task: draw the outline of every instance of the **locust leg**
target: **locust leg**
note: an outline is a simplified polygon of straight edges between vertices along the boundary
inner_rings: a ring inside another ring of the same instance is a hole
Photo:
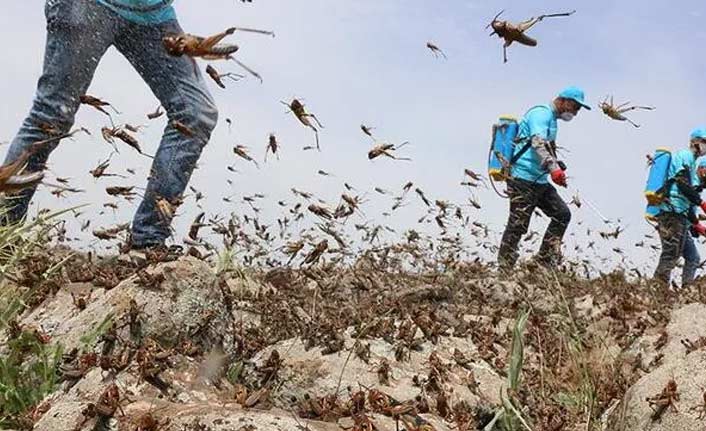
[[[509,45],[506,40],[506,42],[503,46],[503,62],[506,63],[507,63],[508,59],[507,58],[507,48]]]
[[[230,28],[223,32],[206,38],[201,41],[200,46],[201,50],[209,50],[226,37],[226,36],[231,35],[235,32],[236,28],[232,27],[234,28]]]
[[[324,128],[321,124],[318,119],[315,115],[311,113],[310,113],[305,114],[309,117],[313,118],[316,122],[317,124],[320,128]]]
[[[631,120],[629,118],[625,117],[625,120],[636,128],[638,128],[641,126],[635,123]]]
[[[527,20],[522,22],[517,25],[517,29],[521,32],[525,32],[526,31],[547,16],[543,15],[538,17],[533,17]]]
[[[244,69],[249,73],[255,77],[260,80],[261,84],[263,82],[263,78],[256,72],[238,60],[232,57],[229,58],[238,64],[238,65]]]
[[[654,108],[655,107],[637,106],[631,106],[633,107],[629,107],[622,109],[621,109],[617,112],[622,113],[638,109],[649,110],[653,110]]]

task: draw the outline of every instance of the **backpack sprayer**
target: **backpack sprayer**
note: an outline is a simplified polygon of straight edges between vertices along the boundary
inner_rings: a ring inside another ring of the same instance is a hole
[[[650,165],[644,193],[647,203],[645,217],[648,221],[653,222],[660,211],[659,206],[666,202],[672,181],[668,180],[668,173],[672,157],[671,151],[666,148],[658,148],[650,160]]]
[[[507,115],[499,116],[499,122],[493,125],[492,130],[491,143],[488,156],[488,171],[491,184],[497,195],[503,198],[507,198],[508,196],[500,192],[495,185],[495,181],[506,181],[511,176],[511,167],[530,147],[531,143],[526,143],[516,154],[515,151],[516,144],[525,141],[526,139],[518,140],[519,124],[516,117]]]

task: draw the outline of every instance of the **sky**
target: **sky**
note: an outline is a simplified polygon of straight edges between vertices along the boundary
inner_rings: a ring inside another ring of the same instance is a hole
[[[207,36],[234,25],[274,30],[276,38],[240,33],[230,39],[241,46],[237,57],[263,75],[264,84],[250,77],[221,89],[208,82],[220,110],[220,122],[202,156],[191,183],[208,197],[202,203],[207,213],[247,213],[241,197],[263,192],[261,216],[273,222],[281,211],[276,201],[295,202],[290,187],[312,192],[335,206],[346,181],[366,196],[365,218],[392,225],[399,232],[415,227],[426,209],[411,195],[410,204],[387,217],[393,198],[372,191],[376,185],[397,194],[408,180],[432,198],[459,203],[473,219],[489,225],[495,236],[501,232],[507,217],[507,202],[485,187],[470,191],[461,185],[464,167],[485,174],[491,126],[500,114],[522,114],[535,104],[548,103],[565,85],[581,85],[593,110],[581,112],[572,123],[559,123],[558,144],[563,147],[570,187],[560,192],[568,202],[576,191],[602,214],[625,228],[617,242],[595,239],[599,255],[610,256],[615,246],[625,250],[628,264],[653,269],[654,254],[633,245],[654,230],[643,220],[646,155],[661,146],[686,148],[690,129],[706,123],[703,45],[706,4],[685,0],[677,8],[668,2],[608,1],[485,1],[273,0],[211,0],[204,2],[177,0],[175,4],[181,25],[187,32]],[[72,185],[88,191],[58,199],[43,187],[36,196],[32,212],[41,207],[64,208],[89,202],[93,227],[130,221],[137,204],[122,203],[117,213],[109,209],[100,215],[103,203],[112,201],[103,190],[113,184],[144,186],[150,162],[125,148],[112,158],[111,170],[137,169],[137,175],[126,180],[93,179],[87,172],[109,156],[113,148],[101,140],[99,131],[107,118],[89,107],[81,107],[75,122],[92,130],[94,135],[63,142],[49,160],[50,176],[71,177]],[[0,84],[0,142],[10,142],[29,109],[41,70],[45,31],[42,1],[6,0],[0,7],[0,37],[22,43],[4,43]],[[111,48],[100,64],[88,93],[108,100],[123,113],[115,121],[149,125],[138,137],[146,152],[155,152],[165,120],[145,120],[159,103],[122,56]],[[485,26],[503,8],[503,18],[516,22],[538,14],[577,10],[572,17],[543,20],[527,33],[539,40],[538,47],[510,46],[508,63],[503,65],[500,39],[489,36]],[[297,97],[322,121],[321,152],[302,151],[302,146],[313,145],[313,136],[279,102]],[[655,106],[657,110],[630,115],[642,128],[609,120],[596,106],[609,93],[618,101]],[[373,127],[378,140],[394,143],[411,142],[398,152],[413,161],[367,160],[372,141],[359,130],[361,122]],[[567,247],[584,237],[586,228],[609,230],[593,209],[586,205],[575,209]],[[175,240],[182,238],[197,209],[187,200],[175,222]],[[263,160],[268,134],[275,133],[281,145],[280,159]],[[236,158],[231,149],[237,144],[248,145],[261,168]],[[87,232],[79,233],[77,220],[66,225],[84,247],[95,244]],[[425,45],[429,40],[441,48],[449,59],[435,58]],[[241,72],[234,63],[213,63],[222,72]],[[481,201],[482,209],[476,210],[467,205],[469,196]],[[543,229],[546,220],[536,219],[531,229]],[[317,175],[318,170],[329,172],[332,176]],[[239,173],[225,170],[233,164]],[[232,129],[224,122],[232,118]]]

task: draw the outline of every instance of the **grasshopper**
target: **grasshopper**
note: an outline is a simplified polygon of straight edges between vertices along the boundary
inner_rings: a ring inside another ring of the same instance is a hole
[[[426,43],[426,47],[431,51],[435,58],[443,57],[444,59],[448,59],[445,53],[435,44],[430,41]]]
[[[410,161],[410,158],[403,157],[399,157],[395,156],[392,152],[397,150],[410,143],[406,141],[401,144],[397,146],[393,144],[386,143],[375,145],[368,153],[368,159],[372,160],[380,156],[385,156],[395,160],[399,160]]]
[[[265,156],[264,160],[267,161],[267,156],[270,151],[274,154],[279,161],[279,153],[278,155],[279,144],[276,137],[273,133],[271,133],[268,139],[268,143],[266,147]]]
[[[179,57],[185,55],[192,58],[202,58],[208,60],[219,60],[224,59],[231,60],[235,62],[261,81],[263,80],[260,75],[233,57],[232,55],[239,50],[239,46],[235,44],[219,44],[223,39],[237,31],[252,32],[274,36],[274,32],[268,31],[237,27],[232,27],[224,31],[209,37],[203,37],[185,33],[166,35],[162,40],[163,46],[169,55]]]
[[[227,88],[223,82],[223,78],[229,78],[236,82],[245,77],[242,75],[230,72],[226,73],[220,73],[211,65],[207,65],[206,72],[213,80],[218,86],[224,89]]]
[[[640,126],[622,114],[626,112],[639,109],[642,110],[654,110],[656,107],[646,106],[627,106],[631,102],[626,102],[617,106],[614,105],[613,96],[608,96],[598,105],[604,114],[610,118],[619,121],[626,121],[638,129]]]
[[[565,13],[561,13],[540,15],[521,22],[516,25],[508,21],[504,21],[498,20],[499,16],[505,11],[503,10],[494,17],[490,24],[486,25],[486,29],[492,27],[493,31],[489,36],[497,35],[499,38],[504,39],[503,52],[503,59],[505,64],[507,61],[507,49],[514,41],[524,45],[533,47],[537,45],[537,40],[526,35],[525,32],[539,22],[546,18],[555,17],[563,17],[572,15],[576,10]]]
[[[283,101],[279,101],[290,109],[290,110],[301,123],[307,127],[311,128],[314,131],[316,140],[316,149],[320,151],[320,148],[318,134],[318,129],[314,126],[310,120],[310,118],[315,121],[319,128],[323,128],[317,117],[312,113],[307,112],[304,105],[297,99],[295,98],[289,103]]]

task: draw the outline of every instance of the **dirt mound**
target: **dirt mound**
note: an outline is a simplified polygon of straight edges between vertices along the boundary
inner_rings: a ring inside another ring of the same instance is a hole
[[[630,285],[619,273],[588,281],[569,276],[528,271],[502,281],[482,266],[458,266],[451,271],[422,273],[390,271],[376,261],[362,261],[351,267],[276,268],[265,271],[210,264],[189,256],[166,262],[136,263],[123,255],[98,261],[75,256],[42,293],[8,330],[0,349],[9,350],[25,332],[64,349],[56,370],[61,382],[42,402],[34,405],[20,423],[41,430],[74,429],[248,430],[261,429],[366,429],[373,423],[377,429],[482,429],[496,416],[496,429],[526,423],[536,430],[595,429],[606,416],[615,428],[617,417],[634,427],[653,425],[646,397],[658,394],[673,374],[680,394],[679,406],[699,402],[699,378],[681,382],[702,363],[700,329],[694,329],[693,317],[706,314],[701,303],[682,307],[671,299],[654,298],[644,285]],[[530,312],[525,332],[513,333],[514,321],[522,309]],[[699,410],[678,409],[689,420],[696,420]],[[666,427],[677,414],[667,409],[661,423]],[[692,354],[683,355],[690,341]]]

